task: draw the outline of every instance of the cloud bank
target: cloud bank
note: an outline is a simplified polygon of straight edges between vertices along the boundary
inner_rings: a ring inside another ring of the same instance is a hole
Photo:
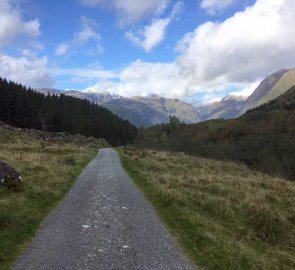
[[[97,82],[93,87],[130,96],[154,93],[164,96],[182,97],[196,93],[206,94],[220,92],[230,88],[244,89],[244,93],[249,93],[257,82],[273,71],[282,68],[291,68],[295,62],[295,28],[293,23],[295,16],[295,0],[257,0],[254,4],[222,21],[209,21],[197,27],[192,31],[184,35],[177,43],[175,60],[167,63],[157,62],[148,62],[138,59],[128,64],[120,71],[105,70],[101,68],[71,69],[48,69],[48,61],[46,56],[38,58],[27,51],[19,58],[6,55],[0,52],[0,76],[32,86],[52,86],[52,76],[72,76],[76,80],[85,80]],[[164,39],[167,28],[177,13],[177,7],[169,13],[169,0],[145,0],[141,1],[129,0],[124,1],[114,0],[81,0],[86,5],[107,8],[115,11],[120,27],[125,27],[148,17],[152,18],[149,24],[143,27],[140,33],[131,31],[128,39],[149,52]],[[13,6],[9,0],[1,0],[0,5],[0,49],[6,47],[16,38],[24,36],[28,39],[34,40],[41,34],[39,20],[25,20],[20,11]],[[93,40],[98,45],[101,38],[90,20],[85,19],[81,25],[81,29],[75,34],[70,42],[62,42],[55,50],[55,55],[62,55],[68,52],[71,43],[82,44]],[[218,12],[231,5],[234,1],[215,1],[203,0],[200,5],[208,12]]]
[[[80,31],[75,32],[75,33],[72,40],[68,42],[63,42],[57,45],[55,52],[56,57],[57,56],[61,56],[66,54],[72,50],[77,47],[82,46],[94,40],[96,47],[95,49],[96,53],[102,53],[104,49],[100,43],[101,39],[101,35],[97,32],[96,27],[96,22],[82,15],[81,19],[81,27]]]
[[[148,17],[152,15],[158,15],[162,14],[167,7],[169,0],[139,0],[141,1],[127,0],[81,0],[82,4],[92,7],[101,7],[110,9],[115,11],[117,16],[117,22],[120,27],[125,27]]]
[[[25,85],[35,87],[44,87],[44,85],[49,86],[47,87],[52,87],[54,82],[47,68],[48,61],[46,57],[40,58],[41,59],[36,58],[32,58],[26,57],[15,58],[8,56],[2,55],[0,58],[0,76],[9,80],[16,82],[20,82]]]
[[[178,43],[176,48],[179,54],[175,61],[170,63],[149,63],[138,60],[132,63],[123,70],[120,77],[120,83],[113,85],[113,90],[122,92],[123,90],[130,95],[155,93],[165,96],[172,96],[179,97],[195,93],[203,93],[213,91],[221,91],[231,86],[243,88],[261,79],[270,73],[278,69],[292,67],[295,62],[295,28],[293,22],[295,15],[295,0],[257,0],[255,4],[236,14],[222,22],[208,22],[199,26],[193,31],[185,35]]]
[[[232,5],[236,0],[202,0],[200,4],[200,6],[201,8],[206,10],[209,15],[215,15],[215,14],[223,11]]]
[[[0,76],[4,78],[30,86],[37,87],[41,87],[45,85],[49,86],[53,86],[53,80],[47,67],[48,62],[46,57],[39,58],[29,49],[21,47],[31,46],[35,51],[44,48],[41,44],[33,42],[41,35],[39,19],[28,20],[24,19],[22,12],[17,6],[13,5],[14,2],[10,0],[1,0],[0,5]],[[2,52],[4,49],[12,45],[17,39],[22,56],[18,57],[9,56]]]
[[[11,1],[7,0],[1,0],[0,3],[0,48],[10,44],[12,41],[18,37],[23,37],[34,38],[38,37],[41,33],[40,28],[40,24],[38,19],[30,20],[24,20],[22,17],[21,11],[15,7],[11,5]]]
[[[171,14],[167,17],[163,18],[154,18],[150,25],[146,25],[143,29],[139,30],[137,34],[131,31],[125,33],[125,36],[133,43],[138,46],[142,48],[147,52],[149,52],[163,41],[165,37],[167,29],[170,23],[177,18],[178,14],[181,12],[184,7],[184,3],[180,1],[177,1],[172,8]]]

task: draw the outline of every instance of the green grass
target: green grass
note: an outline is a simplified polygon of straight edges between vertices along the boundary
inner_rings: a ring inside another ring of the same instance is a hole
[[[14,260],[21,254],[32,237],[33,237],[41,222],[47,215],[59,202],[70,188],[83,169],[96,154],[99,148],[107,145],[104,141],[84,138],[81,136],[66,136],[56,139],[54,134],[47,134],[40,132],[24,131],[12,128],[0,127],[0,160],[12,165],[18,170],[24,180],[25,191],[21,193],[13,193],[4,188],[0,188],[0,269],[9,269]],[[50,140],[40,140],[46,137]]]
[[[251,170],[244,166],[228,162],[217,161],[174,153],[125,148],[119,151],[123,165],[134,181],[154,206],[161,218],[182,246],[185,252],[198,266],[210,269],[295,269],[295,237],[294,233],[295,213],[295,183],[272,177]]]
[[[213,120],[209,120],[205,122],[202,123],[204,124],[211,130],[216,130],[220,128],[223,128],[226,123],[226,120],[220,119],[211,119]]]
[[[172,127],[170,124],[164,124],[151,127],[140,131],[136,140],[135,144],[140,147],[177,152],[183,152],[190,155],[200,156],[213,159],[231,161],[245,164],[250,168],[274,176],[285,178],[291,181],[295,181],[295,124],[295,110],[294,103],[292,99],[295,88],[292,88],[289,96],[283,96],[272,102],[256,109],[237,119],[227,120],[212,120],[201,123],[186,125],[187,124]],[[275,109],[278,105],[279,110]]]

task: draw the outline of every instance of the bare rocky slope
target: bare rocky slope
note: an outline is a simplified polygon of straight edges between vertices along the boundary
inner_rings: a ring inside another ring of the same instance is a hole
[[[199,114],[202,122],[211,119],[221,119],[219,118],[228,119],[234,118],[236,117],[238,113],[244,105],[246,100],[246,97],[240,96],[231,95],[224,97],[220,102],[216,102],[202,105],[197,108]]]
[[[275,72],[266,77],[259,85],[255,90],[248,98],[244,98],[241,96],[228,96],[224,98],[219,102],[216,102],[202,105],[197,107],[198,112],[202,121],[221,118],[228,119],[235,118],[244,114],[249,110],[257,107],[270,101],[275,99],[279,96],[283,94],[295,85],[295,68],[291,69],[282,69]]]
[[[150,95],[146,97],[137,97],[121,99],[114,99],[108,103],[102,104],[107,108],[116,114],[123,118],[128,119],[132,123],[138,127],[142,126],[146,127],[151,126],[157,124],[170,122],[169,121],[170,116],[174,115],[178,118],[183,122],[188,123],[194,123],[201,122],[196,108],[189,104],[181,101],[177,99],[171,99],[160,97],[156,95]]]
[[[245,104],[241,110],[238,115],[242,115],[243,114],[250,109],[257,107],[274,99],[285,93],[287,91],[293,86],[295,85],[295,68],[288,70],[284,69],[280,70],[268,76],[264,79],[253,93],[248,98],[245,103]]]

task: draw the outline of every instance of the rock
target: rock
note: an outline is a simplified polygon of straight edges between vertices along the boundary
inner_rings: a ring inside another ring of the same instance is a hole
[[[24,188],[23,181],[19,173],[11,166],[0,161],[0,187],[5,187],[14,192],[20,192],[24,191]]]

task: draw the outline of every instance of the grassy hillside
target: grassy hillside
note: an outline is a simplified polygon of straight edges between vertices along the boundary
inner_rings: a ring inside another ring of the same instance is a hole
[[[250,167],[270,174],[287,178],[291,180],[295,180],[295,109],[294,105],[295,101],[295,86],[289,92],[273,101],[254,110],[237,119],[229,120],[213,120],[197,124],[189,125],[158,125],[140,132],[136,142],[138,146],[170,151],[181,152],[221,160],[230,160],[244,163]]]
[[[25,191],[22,193],[13,193],[5,188],[0,188],[0,269],[8,269],[13,261],[24,249],[26,244],[34,235],[40,223],[50,210],[55,207],[69,189],[82,170],[86,165],[96,154],[99,148],[109,145],[105,141],[81,136],[72,136],[59,133],[44,133],[39,131],[18,129],[0,124],[0,160],[4,162],[12,165],[19,171],[24,181]]]
[[[295,237],[294,233],[295,213],[295,183],[264,175],[251,170],[244,166],[228,162],[212,160],[184,155],[180,153],[162,152],[151,150],[141,150],[130,148],[125,148],[120,152],[123,165],[140,188],[156,209],[162,219],[180,243],[190,258],[198,265],[211,270],[216,269],[220,270],[253,269],[260,270],[295,269]]]

